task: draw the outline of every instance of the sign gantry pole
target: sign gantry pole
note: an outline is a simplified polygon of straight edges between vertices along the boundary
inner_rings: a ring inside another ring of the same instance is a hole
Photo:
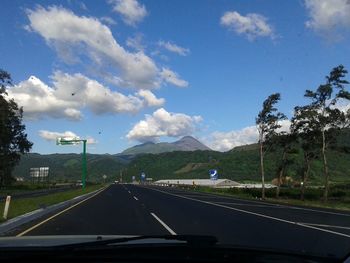
[[[86,186],[87,168],[86,147],[87,141],[86,139],[80,139],[79,137],[69,138],[64,138],[60,137],[56,139],[56,144],[59,145],[73,145],[78,143],[83,142],[83,146],[82,163],[82,187],[84,190]]]
[[[86,151],[86,146],[87,140],[82,140],[83,144],[83,148],[82,163],[82,188],[85,189],[86,184],[87,168]]]

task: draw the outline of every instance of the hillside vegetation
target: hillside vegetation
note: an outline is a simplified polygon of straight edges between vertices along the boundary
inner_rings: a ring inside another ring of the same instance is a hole
[[[49,177],[51,181],[76,181],[81,179],[82,157],[80,154],[55,154],[43,155],[34,153],[32,154],[23,155],[19,164],[14,168],[13,175],[16,177],[22,177],[30,181],[30,168],[35,167],[50,167]],[[91,181],[98,182],[102,181],[102,177],[105,173],[111,181],[113,177],[116,178],[120,170],[125,167],[127,161],[114,155],[106,155],[88,154],[87,157],[88,180]]]
[[[152,142],[148,142],[138,145],[129,148],[123,151],[120,155],[135,155],[142,154],[146,153],[157,154],[165,152],[180,151],[184,151],[207,150],[211,150],[207,146],[191,136],[185,136],[179,140],[171,143],[166,142],[156,143]]]
[[[140,156],[131,162],[127,168],[127,178],[130,179],[132,175],[138,177],[142,171],[146,173],[147,177],[151,177],[155,180],[172,178],[174,179],[197,178],[209,178],[208,169],[217,169],[221,178],[225,178],[237,181],[260,181],[259,153],[256,149],[249,147],[247,149],[241,148],[238,150],[234,150],[224,153],[209,151],[183,152],[178,152],[164,153],[156,155],[149,154]],[[331,174],[331,181],[336,182],[343,182],[350,181],[350,154],[342,151],[330,151],[328,156]],[[265,166],[266,172],[266,178],[270,181],[276,177],[276,171],[280,155],[279,151],[267,154]],[[299,173],[302,162],[302,153],[296,153],[293,157],[293,163],[287,167],[286,176],[292,177],[295,181],[299,180]],[[315,160],[312,164],[310,175],[310,181],[315,184],[320,184],[323,182],[322,173],[322,164],[320,160]]]
[[[248,181],[260,181],[259,153],[257,144],[236,147],[229,152],[203,151],[179,151],[156,154],[143,154],[135,156],[113,155],[106,155],[88,154],[87,158],[88,162],[88,180],[93,181],[101,181],[104,174],[108,176],[107,181],[119,180],[120,171],[122,172],[124,180],[130,181],[133,175],[139,180],[141,172],[145,172],[146,176],[155,179],[209,178],[208,169],[217,169],[221,178],[226,178],[241,182]],[[29,169],[32,167],[49,166],[51,179],[57,181],[75,181],[81,178],[81,154],[52,154],[48,155],[32,154],[27,154],[22,157],[19,165],[15,167],[14,174],[17,177],[23,177],[29,180]],[[339,135],[336,143],[328,153],[329,164],[332,182],[350,182],[350,130],[345,130]],[[299,181],[303,155],[300,149],[290,156],[292,163],[287,166],[286,176],[292,177],[295,181]],[[266,155],[266,177],[269,182],[276,177],[276,171],[282,154],[277,150]],[[312,163],[310,175],[310,181],[313,184],[323,184],[322,169],[322,163],[319,158]]]

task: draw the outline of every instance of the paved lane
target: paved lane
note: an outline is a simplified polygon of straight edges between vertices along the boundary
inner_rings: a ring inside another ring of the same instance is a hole
[[[194,199],[219,205],[243,210],[249,212],[256,213],[281,219],[322,228],[322,229],[334,231],[350,236],[350,213],[346,212],[329,209],[315,208],[300,207],[287,205],[283,205],[251,200],[244,200],[232,197],[183,190],[176,188],[153,187],[153,189],[166,192],[170,194],[181,196],[188,199]]]
[[[285,207],[291,213],[285,212],[283,208],[275,209],[276,205],[259,202],[253,202],[232,198],[200,193],[190,192],[173,188],[129,186],[132,192],[135,192],[143,201],[149,205],[148,209],[157,211],[163,220],[178,234],[205,234],[217,236],[221,243],[225,243],[270,248],[290,249],[302,252],[341,255],[343,255],[350,251],[350,235],[345,234],[345,231],[327,232],[329,229],[303,225],[299,225],[290,220],[294,213],[307,213],[307,211]],[[322,213],[309,211],[308,220],[321,220],[325,218],[327,224],[332,216],[338,221],[340,220],[343,225],[349,225],[349,214],[333,215],[329,214],[326,216]],[[238,204],[237,208],[216,203],[222,201],[223,197],[226,202],[233,201]],[[254,211],[248,204],[260,205]],[[260,207],[265,204],[267,207]]]
[[[83,235],[87,234],[122,235],[143,235],[158,234],[160,235],[169,234],[167,230],[158,223],[145,207],[137,200],[135,200],[134,195],[130,194],[124,185],[114,185],[109,187],[96,196],[43,224],[27,233],[26,235]]]
[[[191,192],[180,189],[150,186],[124,185],[113,185],[94,197],[29,231],[26,235],[40,235],[113,234],[117,235],[184,234],[198,234],[213,235],[217,237],[220,243],[224,243],[271,248],[296,250],[300,252],[330,254],[342,256],[350,251],[350,214],[335,211],[307,209],[285,206],[202,193]],[[323,227],[319,225],[330,225],[334,227]]]

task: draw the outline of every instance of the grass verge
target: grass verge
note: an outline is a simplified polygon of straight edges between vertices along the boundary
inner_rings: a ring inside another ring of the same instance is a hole
[[[84,194],[100,189],[104,185],[98,184],[100,185],[91,185],[87,186],[84,190],[82,189],[77,189],[69,190],[64,192],[51,194],[37,197],[29,198],[15,199],[11,201],[9,210],[8,219],[14,218],[15,217],[32,211],[65,201]],[[5,221],[2,216],[4,209],[5,201],[0,202],[0,210],[1,214],[0,223]]]
[[[265,201],[273,203],[294,205],[308,207],[327,208],[346,211],[350,211],[350,190],[346,191],[337,189],[333,189],[330,194],[329,200],[326,204],[321,200],[323,192],[322,189],[307,189],[305,195],[305,201],[299,200],[299,189],[288,188],[290,189],[281,189],[280,198],[275,198],[275,189],[266,189],[266,195],[267,197]],[[224,189],[215,188],[199,186],[194,187],[186,187],[186,189],[201,192],[217,194],[227,196],[231,196],[243,199],[254,200],[260,199],[261,195],[261,189],[240,189],[236,188]]]

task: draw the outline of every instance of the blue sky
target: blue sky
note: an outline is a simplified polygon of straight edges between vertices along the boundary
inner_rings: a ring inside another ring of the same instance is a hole
[[[47,153],[62,152],[81,152],[80,146],[56,146],[54,141],[57,136],[78,136],[89,139],[88,151],[92,153],[117,153],[130,146],[146,141],[173,141],[185,135],[193,135],[214,149],[223,151],[238,145],[252,143],[257,139],[254,121],[264,99],[273,92],[280,92],[283,96],[278,108],[290,117],[294,107],[305,103],[303,96],[305,89],[315,89],[333,67],[343,64],[346,68],[350,68],[350,2],[346,0],[244,1],[197,1],[123,0],[97,1],[4,1],[1,5],[7,10],[0,16],[0,67],[11,73],[15,86],[8,89],[10,95],[24,108],[28,138],[34,142],[33,152]]]

